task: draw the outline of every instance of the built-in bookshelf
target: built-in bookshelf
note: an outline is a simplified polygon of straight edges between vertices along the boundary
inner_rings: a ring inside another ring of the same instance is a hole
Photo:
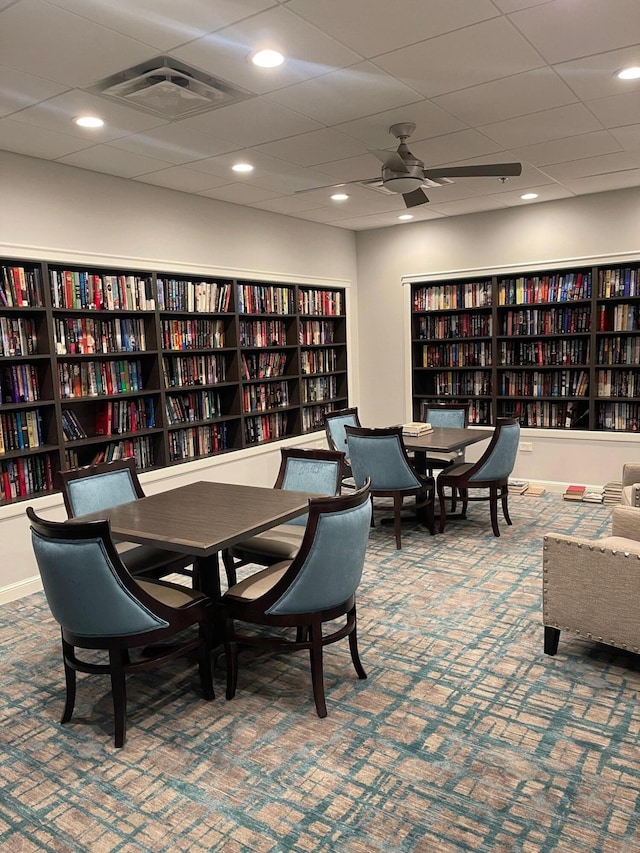
[[[163,271],[92,268],[8,259],[0,259],[0,505],[56,490],[58,470],[133,455],[141,470],[162,467],[321,429],[323,412],[348,405],[345,291],[341,288],[245,281],[211,276],[185,276]]]
[[[637,432],[640,424],[640,262],[596,267],[576,267],[448,281],[417,282],[412,284],[412,369],[414,418],[422,419],[428,403],[440,400],[470,402],[470,423],[491,425],[497,417],[517,417],[523,427]]]

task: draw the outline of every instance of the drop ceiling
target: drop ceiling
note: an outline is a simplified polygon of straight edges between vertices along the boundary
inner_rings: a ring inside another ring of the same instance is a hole
[[[522,175],[502,183],[497,178],[470,178],[427,190],[430,203],[411,210],[415,221],[486,211],[640,185],[640,80],[622,82],[614,72],[640,62],[640,0],[393,0],[107,0],[0,0],[0,149],[351,230],[399,225],[398,216],[405,211],[403,199],[354,183],[348,186],[346,202],[331,202],[329,190],[310,188],[377,177],[381,166],[368,148],[396,150],[397,142],[388,132],[390,124],[405,120],[417,124],[409,146],[428,168],[517,160],[523,163]],[[242,100],[172,122],[135,106],[122,105],[91,91],[97,82],[160,56],[169,56],[250,94]],[[278,69],[258,69],[247,58],[261,46],[277,47],[287,58]],[[79,128],[71,120],[82,113],[98,113],[106,122],[98,131]],[[255,165],[252,173],[238,177],[230,167],[241,160]],[[538,193],[535,202],[520,199],[525,192]]]

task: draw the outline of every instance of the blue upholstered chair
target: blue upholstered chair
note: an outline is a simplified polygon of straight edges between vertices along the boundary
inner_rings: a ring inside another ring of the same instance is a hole
[[[336,451],[341,451],[345,453],[345,458],[343,468],[343,484],[353,487],[352,474],[350,463],[348,456],[348,449],[347,438],[345,430],[345,426],[352,426],[361,427],[357,408],[353,407],[326,413],[324,417],[325,429],[329,448]]]
[[[339,495],[344,457],[344,452],[318,449],[281,448],[281,462],[274,488],[331,496]],[[307,519],[306,514],[247,539],[226,550],[222,554],[229,586],[233,586],[237,581],[236,569],[249,563],[267,565],[287,559],[292,559],[300,548],[304,535]]]
[[[503,513],[508,525],[512,524],[508,511],[508,479],[514,467],[519,444],[520,428],[518,420],[514,418],[498,418],[492,438],[485,452],[477,462],[457,464],[439,474],[437,486],[440,508],[440,532],[444,531],[446,523],[445,488],[450,488],[459,494],[462,502],[462,517],[465,517],[468,503],[478,501],[489,501],[491,522],[494,535],[499,536],[497,512],[498,499],[501,501]],[[488,494],[469,496],[469,489],[488,490]]]
[[[179,585],[156,580],[134,579],[122,562],[114,546],[107,521],[84,522],[76,521],[56,522],[42,520],[30,506],[26,513],[31,523],[32,542],[47,601],[52,614],[61,627],[62,649],[66,683],[66,700],[61,723],[70,721],[74,709],[76,689],[76,671],[109,675],[111,679],[115,725],[114,746],[123,747],[126,734],[126,674],[155,667],[167,660],[194,650],[198,651],[200,677],[204,699],[214,699],[211,668],[212,626],[213,603],[204,595]],[[84,661],[78,658],[75,648],[101,650],[107,653],[108,662]],[[131,651],[145,646],[145,653],[133,660]],[[177,633],[181,634],[177,645],[161,644],[167,638],[176,639]]]
[[[431,402],[424,408],[423,419],[434,427],[449,428],[464,428],[468,427],[469,403],[441,403]],[[464,449],[454,454],[429,454],[426,459],[426,469],[429,474],[433,475],[434,470],[448,468],[456,462],[464,462]]]
[[[425,523],[432,535],[435,533],[434,510],[434,501],[435,491],[433,478],[424,476],[416,471],[407,455],[402,438],[402,427],[393,427],[378,429],[346,426],[350,461],[354,479],[357,486],[361,487],[368,478],[371,482],[370,491],[372,497],[392,497],[396,548],[401,549],[401,534],[402,508],[405,497],[415,497],[416,513],[419,520]]]
[[[59,472],[59,478],[66,509],[69,518],[96,512],[141,498],[145,496],[137,475],[135,459],[127,458]],[[174,573],[192,576],[193,572],[190,567],[194,559],[186,554],[155,547],[128,543],[118,543],[116,547],[125,565],[134,576],[158,578]]]
[[[277,563],[250,576],[231,588],[221,597],[220,606],[225,623],[225,649],[227,660],[227,699],[232,699],[236,691],[238,671],[238,643],[283,651],[309,650],[314,700],[318,716],[327,716],[323,672],[323,647],[348,635],[352,661],[359,679],[367,678],[358,654],[357,642],[356,593],[363,570],[370,524],[368,481],[361,490],[342,496],[309,499],[309,513],[302,544],[294,559]],[[246,623],[277,628],[296,627],[296,640],[281,635],[269,637],[235,633],[235,620]],[[323,624],[346,615],[346,622],[323,636]]]

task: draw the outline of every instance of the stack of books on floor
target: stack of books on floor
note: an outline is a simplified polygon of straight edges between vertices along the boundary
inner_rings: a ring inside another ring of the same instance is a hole
[[[622,488],[622,481],[611,481],[604,485],[603,500],[604,505],[612,505],[619,504],[621,500]]]
[[[603,501],[603,497],[604,491],[603,487],[591,487],[586,489],[583,495],[582,500],[584,502],[593,503],[597,503],[601,504]]]
[[[402,430],[403,434],[412,437],[419,437],[432,431],[433,429],[430,423],[420,422],[410,422],[403,425]]]
[[[541,496],[545,494],[546,490],[543,486],[537,485],[529,485],[523,494],[526,496],[533,497],[537,497]]]
[[[569,485],[563,495],[563,499],[570,501],[582,501],[586,488],[584,485]]]
[[[529,486],[529,482],[524,480],[514,479],[508,481],[508,488],[509,494],[524,494]]]

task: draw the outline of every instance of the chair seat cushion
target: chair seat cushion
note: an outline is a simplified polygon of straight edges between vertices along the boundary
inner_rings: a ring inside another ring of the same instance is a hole
[[[458,476],[465,476],[475,463],[459,463],[447,468],[440,476],[440,478],[448,478]],[[428,465],[428,458],[427,463]]]
[[[165,582],[150,580],[138,580],[137,583],[142,588],[150,595],[166,605],[175,608],[179,608],[189,605],[195,601],[205,601],[206,597],[202,592],[192,590],[187,587],[182,586]]]
[[[640,555],[640,542],[622,537],[618,536],[611,536],[598,539],[593,543],[596,547],[600,547],[612,550],[627,552]]]
[[[287,560],[272,565],[253,574],[239,582],[228,590],[223,597],[231,596],[248,600],[254,600],[267,593],[283,576],[291,564],[291,560]]]
[[[305,527],[291,524],[282,524],[242,541],[232,548],[232,552],[238,555],[263,554],[281,560],[292,559],[298,551],[304,537]]]
[[[124,564],[132,575],[156,575],[161,576],[170,572],[174,565],[184,567],[193,561],[187,554],[149,546],[125,542],[116,544],[117,550]]]

